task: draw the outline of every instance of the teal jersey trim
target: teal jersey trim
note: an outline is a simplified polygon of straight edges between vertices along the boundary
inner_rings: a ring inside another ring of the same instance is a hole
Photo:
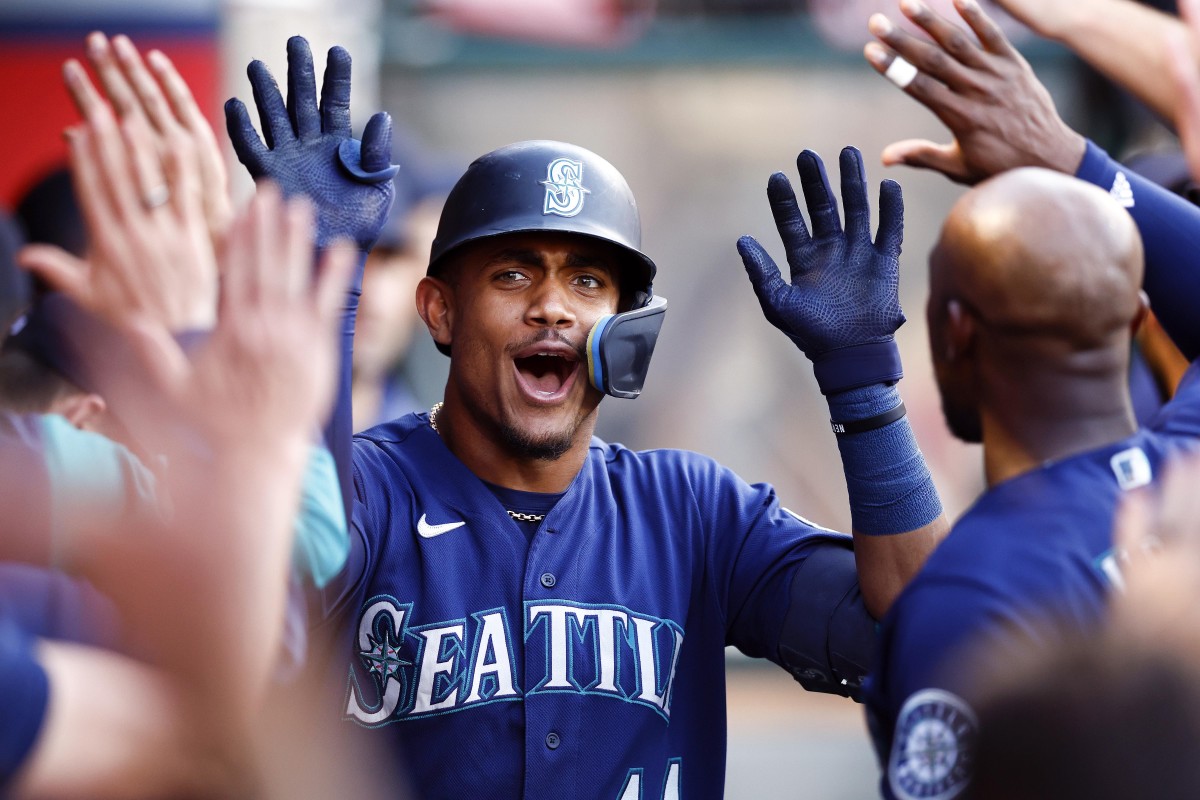
[[[309,577],[318,589],[323,588],[345,565],[350,549],[350,542],[336,466],[332,456],[324,446],[313,445],[304,476],[301,504],[295,523],[295,540],[293,548],[293,563],[302,577]]]
[[[155,483],[153,475],[124,447],[96,433],[76,429],[62,415],[49,414],[38,417],[51,490],[51,530],[56,560],[64,540],[85,526],[101,530],[112,526],[132,509],[155,506]]]

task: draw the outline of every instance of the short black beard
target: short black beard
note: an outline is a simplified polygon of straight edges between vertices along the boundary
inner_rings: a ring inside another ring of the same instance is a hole
[[[508,425],[500,425],[499,432],[507,450],[520,458],[533,460],[556,461],[569,451],[573,443],[574,431],[560,436],[550,436],[535,438]]]

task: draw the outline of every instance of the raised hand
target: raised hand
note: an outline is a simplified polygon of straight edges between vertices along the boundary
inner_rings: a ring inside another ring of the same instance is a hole
[[[898,265],[903,233],[903,199],[898,183],[883,180],[880,190],[880,226],[875,242],[871,238],[869,205],[861,153],[854,147],[845,147],[840,158],[842,197],[847,220],[844,230],[822,161],[814,152],[804,150],[796,160],[812,225],[811,233],[806,225],[790,182],[781,172],[771,176],[767,194],[790,268],[790,283],[784,280],[777,265],[758,241],[747,235],[738,241],[738,249],[767,320],[789,336],[813,363],[819,385],[826,394],[901,377],[893,333],[905,320],[898,300]]]
[[[32,244],[21,251],[19,262],[89,311],[116,324],[134,316],[142,316],[173,331],[211,328],[216,314],[217,271],[210,228],[204,205],[205,187],[190,139],[186,136],[173,137],[170,146],[161,147],[152,128],[140,114],[127,113],[120,123],[91,83],[81,65],[72,59],[64,65],[64,81],[86,121],[66,132],[74,186],[88,230],[89,254],[85,262],[54,246]]]
[[[230,98],[225,107],[229,135],[238,158],[255,179],[268,177],[277,182],[287,196],[302,194],[310,198],[318,210],[318,246],[324,246],[340,236],[351,239],[364,251],[371,247],[385,221],[394,191],[392,180],[398,169],[390,164],[391,118],[383,111],[373,116],[366,126],[361,143],[352,136],[349,112],[351,56],[340,46],[330,49],[318,107],[313,61],[307,40],[297,35],[288,40],[288,95],[286,103],[273,76],[263,62],[256,60],[249,65],[248,73],[262,128],[261,140],[242,101]]]
[[[155,387],[159,405],[189,423],[210,440],[245,444],[285,439],[307,445],[332,404],[337,355],[337,320],[357,250],[346,239],[325,250],[314,281],[312,240],[313,210],[305,197],[285,201],[275,185],[265,180],[244,212],[231,227],[223,255],[220,317],[212,334],[189,358],[165,332],[140,331],[146,378],[141,382]],[[152,409],[143,409],[143,419],[154,416]]]
[[[158,526],[123,528],[121,536],[106,535],[83,541],[81,569],[123,610],[123,623],[148,655],[201,703],[200,720],[217,724],[221,742],[254,722],[278,654],[297,503],[313,436],[332,402],[337,354],[337,321],[357,250],[347,241],[327,249],[313,278],[313,210],[305,198],[284,202],[278,189],[266,181],[229,231],[224,256],[220,316],[210,337],[188,354],[163,327],[139,319],[124,327],[125,346],[104,354],[115,371],[112,399],[133,436],[170,461],[164,482],[171,499],[170,536]],[[197,646],[206,654],[202,662],[194,658]]]
[[[1084,156],[1086,140],[1062,121],[1049,94],[1026,61],[974,0],[955,0],[956,9],[979,41],[917,0],[901,0],[902,13],[931,36],[931,42],[906,33],[880,13],[870,17],[869,30],[881,41],[867,44],[863,54],[877,71],[887,76],[898,56],[916,68],[915,74],[889,73],[905,92],[927,107],[949,128],[954,140],[943,145],[926,140],[901,140],[885,147],[882,162],[936,170],[958,183],[973,184],[1005,170],[1023,166],[1039,166],[1073,174]]]
[[[115,36],[111,42],[100,32],[93,32],[86,38],[87,58],[95,70],[106,97],[121,121],[128,126],[144,129],[152,145],[142,156],[167,158],[172,150],[180,151],[177,157],[192,159],[200,182],[200,193],[210,234],[215,245],[219,245],[233,217],[233,210],[224,160],[212,129],[197,104],[189,88],[166,55],[157,50],[150,51],[145,62],[131,40],[123,35]],[[95,95],[77,91],[81,86],[68,82],[68,88],[81,114],[87,119]]]

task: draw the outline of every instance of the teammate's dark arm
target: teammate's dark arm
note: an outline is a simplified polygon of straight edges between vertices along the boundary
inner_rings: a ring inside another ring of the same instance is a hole
[[[871,19],[871,30],[880,40],[866,46],[866,59],[878,70],[899,83],[903,90],[938,116],[954,136],[948,145],[921,140],[896,141],[883,151],[883,162],[936,170],[955,181],[972,184],[1015,167],[1039,166],[1078,176],[1120,196],[1138,225],[1146,248],[1146,291],[1163,326],[1190,359],[1200,353],[1200,332],[1191,306],[1200,289],[1200,211],[1182,199],[1127,170],[1066,125],[1058,113],[1048,91],[993,20],[975,2],[955,1],[956,9],[977,36],[978,43],[950,21],[920,3],[901,6],[906,16],[930,35],[928,40],[910,35],[879,14]],[[897,78],[893,66],[899,56],[917,68],[911,79]],[[1124,173],[1125,182],[1117,181],[1117,173]]]
[[[800,348],[813,364],[817,381],[829,404],[833,432],[837,436],[850,500],[858,572],[866,608],[880,617],[937,544],[947,527],[939,498],[907,420],[896,384],[903,372],[893,332],[905,321],[898,300],[899,260],[903,230],[903,202],[899,184],[885,180],[880,188],[878,237],[871,239],[869,202],[861,154],[851,146],[841,152],[841,189],[847,224],[843,227],[821,158],[807,150],[796,160],[812,226],[807,228],[790,182],[781,172],[772,176],[767,187],[772,213],[787,254],[791,280],[786,282],[766,250],[750,236],[739,240],[738,249],[765,316]]]
[[[353,138],[350,120],[350,55],[340,46],[330,49],[318,106],[312,56],[307,41],[299,35],[288,40],[288,94],[286,102],[265,63],[253,60],[247,69],[263,130],[261,140],[250,121],[246,106],[235,98],[225,104],[227,127],[237,157],[255,179],[267,177],[278,183],[287,197],[300,193],[310,198],[318,210],[317,248],[322,250],[338,238],[353,240],[360,255],[344,308],[341,336],[342,355],[335,406],[325,430],[327,444],[337,465],[344,506],[349,514],[351,494],[351,357],[355,320],[366,257],[386,219],[394,193],[392,179],[398,169],[390,164],[392,122],[390,116],[380,111],[369,120],[360,141]]]

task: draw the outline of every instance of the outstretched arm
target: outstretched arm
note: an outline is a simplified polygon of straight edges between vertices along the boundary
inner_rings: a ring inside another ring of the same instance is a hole
[[[916,0],[904,0],[900,9],[930,36],[928,41],[905,33],[879,13],[871,18],[871,29],[880,41],[867,44],[864,53],[873,66],[937,116],[952,133],[952,141],[943,145],[918,139],[893,142],[883,151],[883,163],[933,169],[956,181],[973,184],[1011,168],[1038,166],[1074,175],[1113,193],[1126,207],[1137,224],[1145,246],[1145,289],[1164,328],[1190,360],[1200,354],[1200,322],[1193,310],[1195,298],[1200,297],[1200,208],[1126,169],[1063,122],[1044,86],[998,27],[973,0],[955,0],[955,6],[978,40]],[[915,67],[915,73],[894,68],[899,58]],[[1166,72],[1158,79],[1169,84]]]
[[[880,40],[865,45],[864,55],[874,68],[931,111],[947,126],[953,137],[949,143],[939,144],[925,140],[901,140],[888,145],[881,156],[885,165],[904,165],[938,171],[956,182],[974,184],[1005,170],[1025,166],[1037,166],[1073,174],[1084,155],[1085,139],[1062,121],[1049,93],[1022,56],[974,0],[955,0],[955,7],[977,39],[917,0],[903,0],[900,7],[906,16],[929,35],[929,41],[903,31],[882,14],[872,15],[868,28]],[[904,61],[915,68],[915,72],[900,69]]]
[[[50,685],[51,701],[35,746],[15,788],[18,796],[154,797],[187,793],[226,796],[247,791],[228,782],[241,779],[246,736],[262,704],[278,652],[292,541],[292,523],[313,427],[329,407],[336,359],[334,329],[353,257],[346,248],[329,251],[312,282],[311,209],[302,203],[284,203],[275,187],[265,187],[228,233],[221,317],[211,337],[191,354],[185,354],[167,329],[144,314],[131,313],[120,333],[128,345],[118,376],[129,385],[132,433],[171,460],[166,480],[173,505],[168,531],[153,523],[129,524],[118,537],[101,530],[78,538],[70,566],[87,577],[121,609],[128,656],[60,645],[43,645],[37,657]],[[120,738],[97,747],[95,730],[115,732]]]
[[[92,33],[87,39],[87,53],[101,84],[99,91],[76,60],[64,64],[65,84],[84,122],[66,133],[74,184],[88,229],[89,253],[85,261],[52,246],[32,245],[21,251],[20,262],[92,315],[118,328],[134,315],[149,319],[193,343],[197,332],[208,333],[216,320],[218,275],[217,244],[227,242],[231,222],[225,172],[212,130],[197,108],[189,90],[164,54],[152,50],[145,64],[129,38]],[[49,462],[67,466],[50,476],[57,510],[55,550],[69,551],[71,533],[129,506],[151,514],[154,498],[153,486],[135,458],[119,447],[61,425],[42,424],[42,450]],[[345,517],[328,490],[332,472],[328,453],[314,446],[308,466],[304,504],[296,519],[298,565],[318,583],[346,553]],[[140,403],[140,389],[111,378],[112,368],[91,370],[91,379],[119,418],[131,418],[130,405]],[[72,326],[63,332],[78,349],[107,333],[106,327],[71,310]],[[57,308],[67,308],[61,297],[53,298]],[[106,352],[104,362],[111,363],[116,353]]]
[[[1200,40],[1200,0],[1180,0],[1179,8],[1184,21],[1191,34],[1191,41],[1183,31],[1171,31],[1164,36],[1160,44],[1167,53],[1171,87],[1177,99],[1175,122],[1182,146],[1193,178],[1200,176],[1200,78],[1191,45],[1192,41]]]
[[[898,301],[898,270],[903,227],[903,203],[899,184],[884,180],[880,192],[879,235],[871,241],[867,189],[861,154],[851,146],[841,153],[842,194],[846,217],[844,229],[821,159],[809,150],[801,153],[797,161],[812,228],[806,226],[791,184],[781,172],[772,176],[767,189],[772,211],[787,254],[791,280],[786,282],[766,250],[750,236],[738,241],[739,252],[767,319],[792,339],[813,364],[817,380],[828,401],[833,432],[837,436],[850,497],[857,569],[867,609],[877,617],[883,614],[948,529],[939,498],[907,420],[896,384],[903,374],[894,332],[905,320]]]
[[[351,355],[355,319],[366,257],[386,219],[394,195],[392,179],[399,168],[390,165],[391,119],[385,112],[376,113],[367,124],[361,142],[353,138],[349,116],[351,63],[349,54],[340,46],[330,49],[318,106],[313,61],[307,41],[298,35],[288,41],[288,94],[286,103],[266,65],[256,60],[249,65],[248,73],[262,126],[262,139],[254,129],[244,104],[235,98],[226,102],[227,129],[239,160],[256,180],[265,177],[277,182],[286,195],[306,195],[317,208],[317,247],[324,248],[338,236],[352,240],[360,252],[344,310],[341,361],[335,406],[326,430],[326,441],[337,465],[345,508],[349,514],[351,491]]]

